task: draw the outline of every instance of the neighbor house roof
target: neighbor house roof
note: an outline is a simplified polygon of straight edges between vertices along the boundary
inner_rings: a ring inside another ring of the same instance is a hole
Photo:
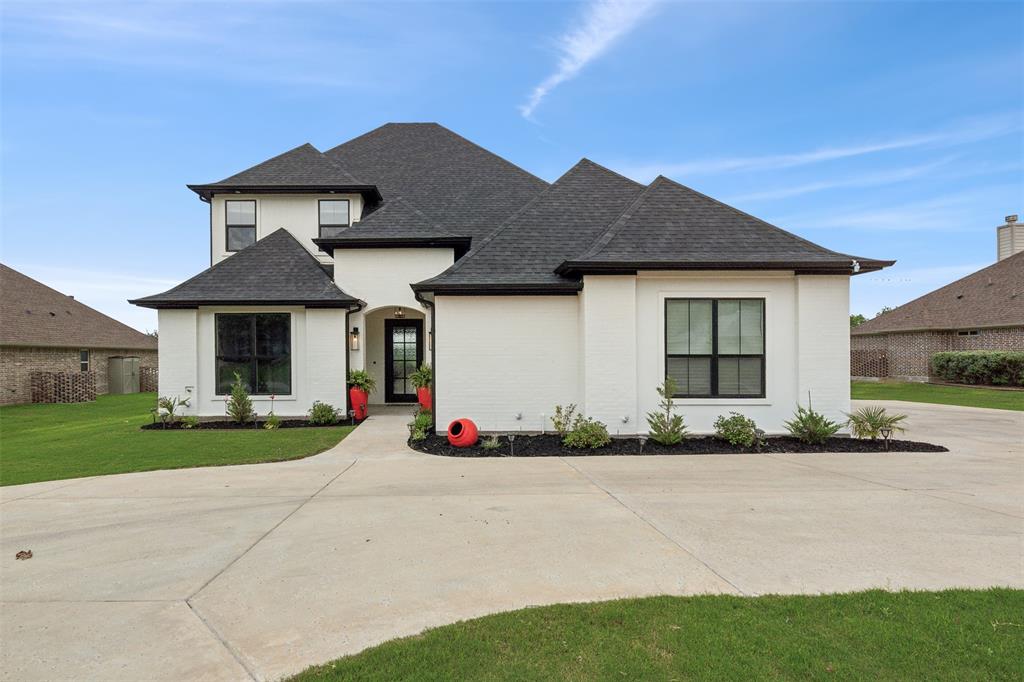
[[[310,144],[306,143],[222,180],[212,183],[187,185],[207,200],[212,193],[232,191],[242,192],[291,191],[326,191],[362,193],[369,196],[374,201],[380,198],[378,190],[373,184],[360,181]]]
[[[1021,252],[858,325],[850,332],[854,335],[930,330],[950,330],[995,327],[1024,326],[1024,252]]]
[[[131,301],[136,305],[152,308],[192,308],[202,305],[254,304],[259,305],[302,305],[308,307],[350,308],[356,305],[358,300],[344,292],[334,284],[330,275],[308,251],[286,230],[282,228],[166,292]]]
[[[549,184],[519,167],[436,123],[388,123],[325,152],[326,156],[362,180],[378,186],[384,198],[384,206],[394,197],[399,197],[454,235],[476,239],[482,239]]]
[[[635,200],[588,248],[566,259],[558,268],[561,273],[633,272],[639,269],[726,269],[734,268],[785,269],[800,272],[823,272],[850,273],[853,261],[857,261],[861,272],[877,270],[893,263],[839,253],[822,247],[660,175]]]
[[[142,350],[157,350],[157,340],[114,319],[5,265],[0,264],[0,345],[44,347],[100,348]]]

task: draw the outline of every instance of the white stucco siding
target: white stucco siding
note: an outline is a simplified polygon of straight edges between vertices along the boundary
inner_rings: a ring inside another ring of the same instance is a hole
[[[335,265],[334,274],[336,284],[343,290],[367,303],[367,311],[383,306],[405,306],[422,310],[420,302],[416,300],[410,284],[431,278],[441,273],[454,263],[454,250],[449,248],[399,248],[391,249],[335,249],[334,258]]]
[[[212,259],[215,264],[233,254],[226,249],[225,201],[238,200],[256,200],[256,221],[257,239],[261,239],[281,228],[288,230],[304,246],[321,261],[327,263],[331,261],[329,254],[321,252],[312,240],[319,236],[319,200],[349,199],[350,221],[358,222],[362,209],[362,197],[357,194],[279,194],[273,195],[231,194],[227,195],[214,195],[211,201],[211,219]]]
[[[755,420],[759,427],[770,433],[784,432],[783,422],[792,415],[797,399],[796,282],[791,273],[770,273],[748,274],[736,272],[696,273],[641,273],[637,280],[636,328],[637,336],[636,390],[638,397],[638,432],[647,432],[646,414],[658,409],[659,397],[655,389],[663,379],[665,370],[665,298],[761,298],[765,300],[765,397],[744,399],[676,399],[676,405],[691,430],[697,433],[711,433],[715,418],[731,411],[739,412]],[[584,289],[591,298],[595,292],[588,282]]]
[[[796,345],[799,354],[798,397],[800,404],[807,406],[809,393],[813,408],[841,424],[846,418],[844,414],[850,410],[850,393],[849,276],[806,276],[795,277],[798,301]]]
[[[189,406],[182,409],[182,414],[197,414],[199,407],[195,398],[198,381],[198,344],[197,311],[193,309],[164,309],[158,311],[158,329],[162,344],[158,357],[158,395],[164,397],[191,398]]]
[[[576,296],[437,296],[436,301],[436,357],[437,425],[441,433],[454,418],[469,417],[484,431],[535,431],[551,429],[549,418],[555,404],[581,403],[578,387],[578,353],[579,305]]]
[[[637,429],[637,390],[638,386],[637,363],[637,278],[633,276],[584,277],[584,296],[579,301],[585,335],[579,349],[583,357],[583,374],[585,385],[581,407],[584,414],[605,423],[611,433],[635,433]]]

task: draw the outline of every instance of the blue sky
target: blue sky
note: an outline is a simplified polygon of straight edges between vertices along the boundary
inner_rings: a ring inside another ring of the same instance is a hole
[[[897,305],[994,261],[995,227],[1007,213],[1024,213],[1024,3],[657,2],[518,3],[75,2],[4,2],[2,46],[2,261],[141,329],[155,328],[155,313],[125,304],[125,298],[159,292],[208,266],[207,208],[184,184],[217,180],[308,140],[322,150],[389,121],[437,121],[550,181],[585,156],[644,182],[661,173],[833,249],[900,262],[890,270],[854,278],[851,310],[871,315],[884,305]]]

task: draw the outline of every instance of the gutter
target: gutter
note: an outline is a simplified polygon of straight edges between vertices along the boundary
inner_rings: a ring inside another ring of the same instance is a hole
[[[435,331],[436,327],[436,307],[433,301],[430,301],[423,297],[422,293],[414,289],[414,298],[423,305],[431,310],[431,323],[429,332],[431,341],[430,345],[431,365],[433,380],[433,384],[431,388],[432,414],[434,428],[436,434],[437,428],[437,376],[436,355],[437,339]]]
[[[351,402],[347,382],[347,374],[351,371],[350,360],[349,326],[350,315],[354,312],[358,312],[365,308],[367,304],[365,301],[359,300],[355,307],[350,307],[346,310],[345,317],[345,327],[343,339],[345,347],[346,369],[346,378],[343,391],[345,396],[346,416],[349,416],[351,409]]]

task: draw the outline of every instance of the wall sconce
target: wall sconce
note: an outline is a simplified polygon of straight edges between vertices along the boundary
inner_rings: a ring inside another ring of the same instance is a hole
[[[427,349],[428,351],[433,350],[433,335],[432,331],[428,331],[427,334]]]
[[[351,331],[349,335],[349,344],[350,350],[355,351],[359,351],[359,339],[360,333],[358,327],[354,327]]]
[[[394,317],[397,319],[404,319],[405,315],[404,309],[400,307],[396,307],[394,313]]]

